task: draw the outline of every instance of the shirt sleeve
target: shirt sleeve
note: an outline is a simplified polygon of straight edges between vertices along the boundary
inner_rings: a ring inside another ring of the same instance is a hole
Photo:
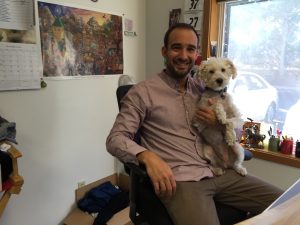
[[[133,140],[135,136],[139,130],[142,123],[145,117],[146,113],[146,106],[142,96],[143,96],[143,89],[137,85],[136,85],[131,88],[127,94],[121,101],[121,109],[117,116],[113,126],[107,138],[106,143],[106,147],[108,152],[123,162],[127,162],[138,163],[136,157],[137,154],[146,150],[146,149],[137,143]]]

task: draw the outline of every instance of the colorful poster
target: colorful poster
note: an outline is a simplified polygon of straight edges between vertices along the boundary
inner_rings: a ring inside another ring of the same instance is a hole
[[[105,13],[98,12],[76,8],[42,2],[38,2],[38,7],[42,56],[43,64],[43,77],[64,76],[96,75],[113,74],[123,74],[123,47],[122,24],[122,17]]]

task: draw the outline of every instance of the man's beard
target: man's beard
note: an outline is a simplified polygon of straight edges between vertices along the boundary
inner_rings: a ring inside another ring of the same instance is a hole
[[[190,61],[189,60],[188,67],[186,70],[182,71],[180,71],[176,70],[176,66],[173,65],[175,64],[171,64],[171,63],[167,61],[166,64],[167,69],[170,73],[169,75],[176,79],[181,79],[187,76],[190,72],[194,65],[194,63]]]

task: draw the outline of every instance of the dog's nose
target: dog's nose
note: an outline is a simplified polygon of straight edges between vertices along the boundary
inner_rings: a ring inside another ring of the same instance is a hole
[[[221,85],[223,83],[223,79],[219,78],[216,80],[217,84]]]

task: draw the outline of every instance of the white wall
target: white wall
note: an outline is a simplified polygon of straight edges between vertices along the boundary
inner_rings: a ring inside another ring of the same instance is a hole
[[[146,76],[148,77],[155,73],[160,72],[163,68],[163,58],[161,55],[161,48],[163,45],[163,41],[164,35],[169,25],[169,12],[173,9],[179,8],[183,9],[184,5],[184,0],[153,0],[149,1],[146,1],[146,15],[147,13],[146,25],[147,29],[146,30],[146,57],[147,61],[146,66]]]
[[[20,195],[13,195],[0,221],[0,225],[52,225],[59,224],[69,212],[74,202],[74,192],[79,181],[91,182],[115,172],[114,158],[106,152],[105,140],[118,111],[115,93],[119,75],[108,75],[110,76],[70,80],[46,80],[48,85],[46,89],[39,90],[0,92],[0,115],[10,121],[17,122],[17,147],[24,155],[19,161],[19,172],[24,176],[25,182]],[[62,0],[51,3],[69,4],[72,6],[120,15],[133,20],[137,37],[124,37],[124,74],[132,75],[137,81],[145,78],[145,0],[99,0],[97,4],[86,0]]]

